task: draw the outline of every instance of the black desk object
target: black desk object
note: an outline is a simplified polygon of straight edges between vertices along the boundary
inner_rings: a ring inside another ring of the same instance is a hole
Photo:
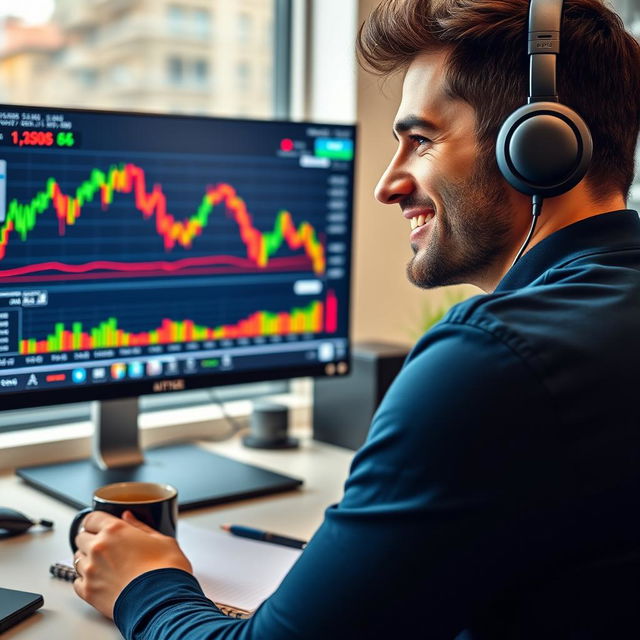
[[[0,588],[0,633],[11,627],[32,614],[44,604],[43,595],[10,589]]]
[[[144,450],[145,463],[138,466],[102,470],[87,460],[25,468],[16,471],[17,475],[31,486],[78,509],[92,505],[93,492],[99,487],[116,482],[135,481],[166,483],[178,488],[179,510],[185,510],[295,489],[302,484],[301,480],[233,460],[210,452],[193,445],[183,444]]]

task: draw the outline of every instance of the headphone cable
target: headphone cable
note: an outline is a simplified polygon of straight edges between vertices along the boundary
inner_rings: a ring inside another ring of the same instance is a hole
[[[532,199],[532,221],[530,229],[524,242],[511,265],[510,270],[521,257],[530,242],[536,227],[537,221],[542,209],[543,197],[535,194]]]

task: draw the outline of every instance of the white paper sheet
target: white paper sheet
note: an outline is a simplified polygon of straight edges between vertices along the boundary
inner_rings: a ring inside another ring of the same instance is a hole
[[[206,596],[213,601],[248,610],[254,610],[274,592],[284,577],[300,555],[301,551],[280,545],[241,538],[225,532],[198,528],[181,520],[178,525],[178,542],[192,564],[195,576],[201,585]]]

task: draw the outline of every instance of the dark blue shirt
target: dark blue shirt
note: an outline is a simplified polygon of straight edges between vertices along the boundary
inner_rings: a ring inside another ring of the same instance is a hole
[[[156,570],[136,578],[121,594],[115,606],[115,621],[126,639],[186,640],[209,639],[313,640],[423,638],[591,638],[638,637],[638,602],[640,570],[634,555],[640,547],[640,222],[634,211],[621,211],[594,216],[558,231],[532,248],[506,275],[494,293],[473,298],[458,305],[417,343],[374,417],[367,444],[355,455],[342,502],[327,509],[325,520],[277,591],[247,620],[227,619],[203,594],[193,576],[175,569]]]

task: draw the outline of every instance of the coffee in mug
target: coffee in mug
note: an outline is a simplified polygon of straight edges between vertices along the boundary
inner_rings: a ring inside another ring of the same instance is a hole
[[[165,484],[142,482],[122,482],[107,485],[96,490],[93,497],[92,507],[84,509],[76,514],[71,524],[69,536],[70,545],[74,554],[77,550],[75,540],[81,523],[85,516],[92,511],[103,511],[119,517],[126,511],[130,511],[141,521],[163,534],[176,537],[178,511],[177,490],[172,486]]]

